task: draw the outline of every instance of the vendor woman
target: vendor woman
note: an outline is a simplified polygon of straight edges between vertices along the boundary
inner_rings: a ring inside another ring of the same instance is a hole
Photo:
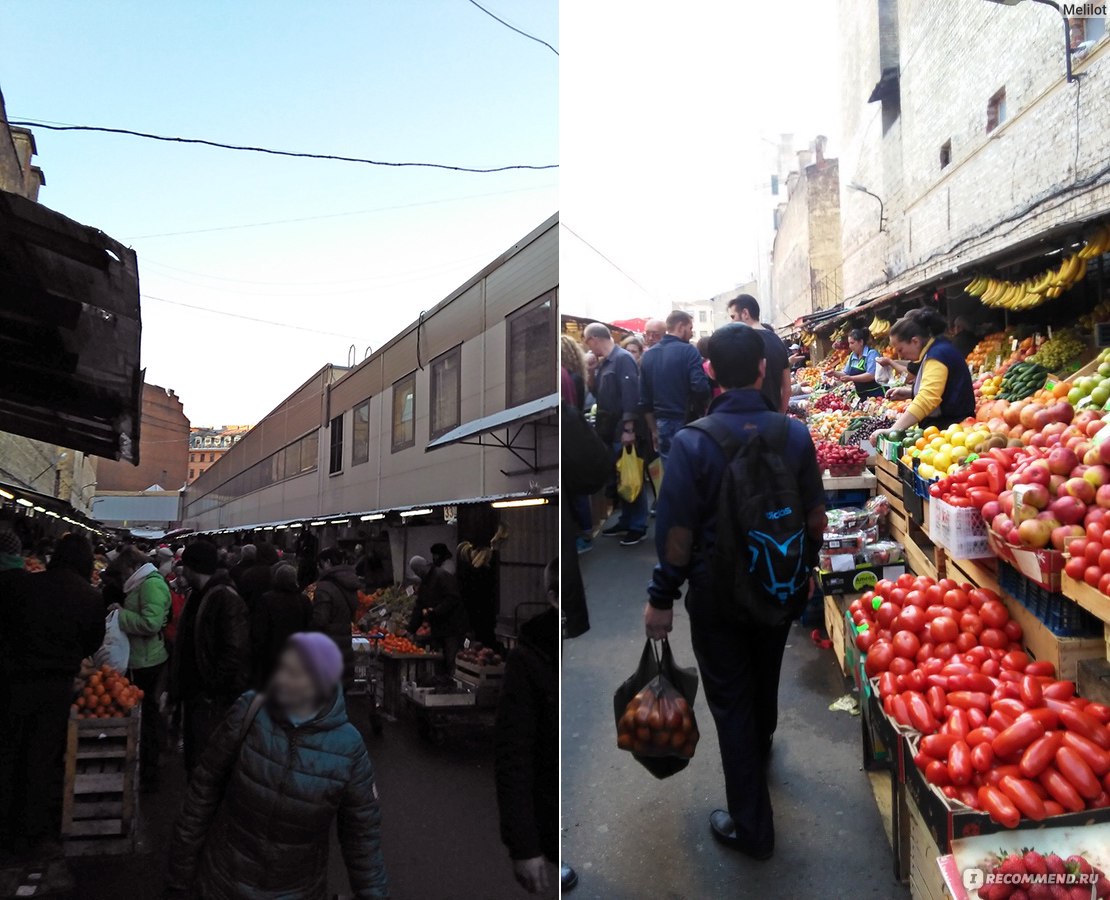
[[[894,399],[913,399],[909,407],[895,422],[892,430],[901,431],[919,423],[944,428],[976,414],[972,380],[963,355],[944,335],[948,323],[937,312],[926,309],[915,309],[897,321],[891,328],[890,337],[892,346],[903,360],[920,363],[913,386],[894,390],[887,395]]]
[[[866,329],[858,328],[850,332],[848,338],[850,356],[844,369],[835,376],[840,381],[853,384],[859,397],[864,398],[883,396],[884,388],[878,384],[875,376],[879,355],[875,349],[869,345],[871,335]]]

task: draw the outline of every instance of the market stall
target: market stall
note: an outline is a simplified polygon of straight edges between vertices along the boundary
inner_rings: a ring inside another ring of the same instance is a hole
[[[1098,325],[1110,317],[1102,292],[1103,254],[1110,249],[1110,229],[1098,225],[1045,260],[1030,257],[1017,270],[964,276],[947,308],[988,324],[966,358],[975,393],[975,415],[951,424],[889,430],[901,413],[887,401],[854,398],[834,376],[846,366],[840,338],[860,323],[844,313],[821,322],[833,352],[799,375],[798,415],[807,417],[822,463],[830,470],[866,455],[875,479],[874,493],[832,516],[822,559],[826,628],[837,655],[859,694],[863,761],[871,771],[894,851],[896,874],[917,898],[1042,896],[1049,886],[1086,889],[1086,896],[1108,897],[1106,828],[1110,812],[1110,352],[1097,343]],[[894,320],[901,298],[866,312],[878,332]]]

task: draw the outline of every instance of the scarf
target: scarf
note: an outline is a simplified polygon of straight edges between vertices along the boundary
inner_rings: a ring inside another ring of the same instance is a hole
[[[149,576],[157,573],[157,569],[153,564],[148,562],[137,569],[126,581],[123,586],[124,594],[129,594],[138,588],[141,583]]]

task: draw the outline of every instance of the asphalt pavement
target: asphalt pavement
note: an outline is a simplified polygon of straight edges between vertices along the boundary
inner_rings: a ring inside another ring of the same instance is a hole
[[[659,782],[616,745],[612,692],[637,666],[644,642],[642,613],[655,550],[650,539],[633,548],[619,547],[617,539],[599,536],[592,551],[579,557],[586,585],[592,628],[585,636],[565,642],[563,654],[563,860],[577,868],[581,881],[573,896],[578,900],[700,900],[713,897],[822,898],[856,897],[909,898],[909,891],[893,878],[893,857],[867,775],[861,768],[860,719],[827,707],[847,690],[832,651],[816,648],[807,629],[795,626],[785,654],[780,693],[780,714],[771,767],[771,791],[776,817],[776,853],[769,862],[756,862],[714,843],[707,824],[710,811],[724,806],[723,778],[713,722],[700,694],[696,708],[701,737],[696,757],[684,772]],[[678,604],[671,642],[679,665],[694,665],[686,610]]]
[[[507,853],[500,841],[495,791],[492,740],[480,737],[451,738],[441,747],[419,737],[411,721],[387,722],[384,735],[375,738],[357,708],[351,717],[364,733],[377,774],[383,818],[383,848],[394,900],[517,900],[530,896],[515,883]],[[155,900],[162,895],[167,846],[186,786],[180,755],[165,759],[162,788],[156,795],[143,795],[144,841],[139,853],[133,856],[70,859],[70,869],[77,887],[72,896],[81,900]],[[329,895],[349,896],[349,887],[333,830]]]

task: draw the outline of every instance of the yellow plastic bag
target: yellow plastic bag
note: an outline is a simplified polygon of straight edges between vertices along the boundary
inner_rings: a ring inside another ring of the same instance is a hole
[[[618,476],[617,493],[621,500],[630,503],[635,501],[643,490],[644,480],[644,469],[643,462],[636,451],[634,446],[629,445],[624,447],[616,465]]]

